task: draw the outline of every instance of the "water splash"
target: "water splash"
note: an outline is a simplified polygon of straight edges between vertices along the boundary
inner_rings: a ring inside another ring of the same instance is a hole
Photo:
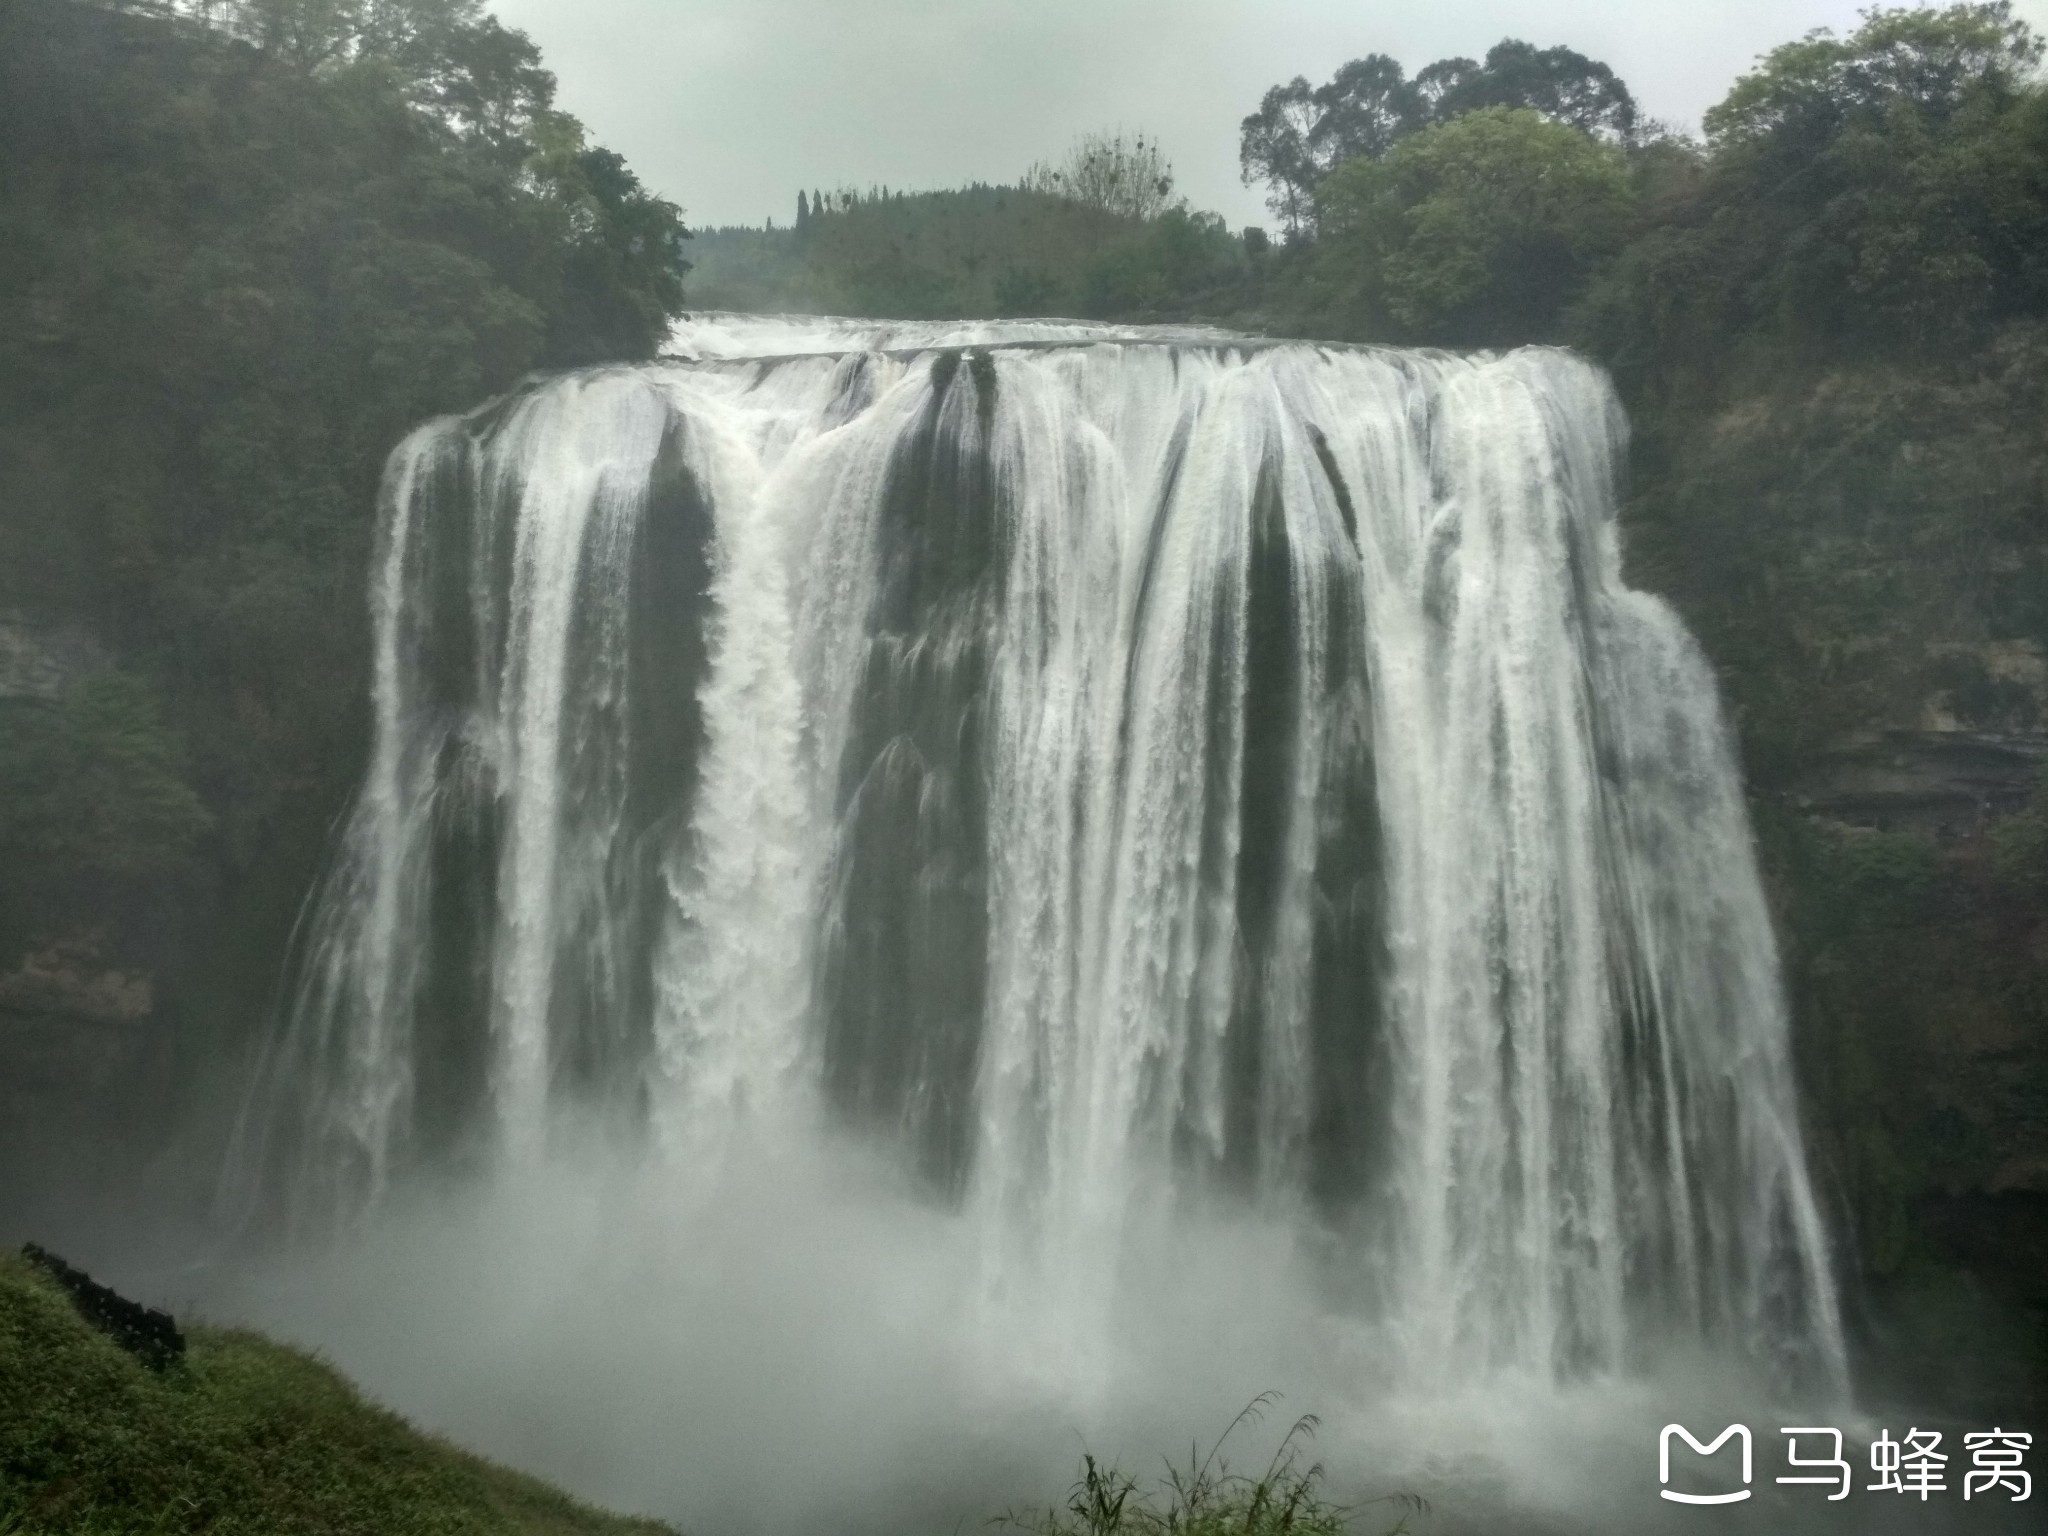
[[[1393,1366],[1428,1379],[1627,1372],[1674,1339],[1764,1360],[1800,1379],[1840,1387],[1844,1352],[1824,1230],[1803,1162],[1775,949],[1711,670],[1667,608],[1621,583],[1612,486],[1626,427],[1603,376],[1559,351],[1465,358],[1047,325],[961,328],[705,318],[660,363],[565,377],[408,439],[389,469],[374,589],[376,747],[359,806],[302,946],[298,999],[247,1117],[234,1178],[305,1213],[359,1210],[419,1163],[541,1158],[566,1125],[597,1120],[669,1157],[702,1158],[743,1122],[823,1114],[895,1147],[978,1238],[981,1301],[993,1325],[1090,1355],[1135,1236],[1219,1201],[1280,1223],[1314,1249],[1333,1301],[1378,1329]]]

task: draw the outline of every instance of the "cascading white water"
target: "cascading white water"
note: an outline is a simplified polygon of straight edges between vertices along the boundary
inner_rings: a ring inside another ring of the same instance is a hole
[[[1625,424],[1599,372],[1554,350],[1466,358],[1045,324],[957,328],[713,317],[681,328],[670,359],[564,377],[417,433],[392,457],[374,583],[375,743],[368,781],[302,947],[299,993],[244,1124],[233,1184],[311,1218],[374,1204],[408,1166],[541,1157],[570,1120],[637,1129],[653,1158],[695,1159],[734,1127],[818,1107],[903,1152],[979,1237],[982,1298],[1006,1326],[1069,1333],[1114,1291],[1127,1236],[1201,1202],[1247,1208],[1316,1238],[1333,1305],[1356,1308],[1418,1376],[1475,1380],[1502,1369],[1558,1379],[1630,1369],[1667,1341],[1697,1342],[1839,1387],[1845,1358],[1823,1227],[1803,1162],[1776,956],[1712,673],[1669,609],[1621,584],[1613,486]]]

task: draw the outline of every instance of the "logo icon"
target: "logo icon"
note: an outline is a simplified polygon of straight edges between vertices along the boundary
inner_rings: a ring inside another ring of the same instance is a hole
[[[1665,1425],[1659,1436],[1660,1484],[1669,1484],[1671,1440],[1674,1435],[1682,1439],[1696,1454],[1709,1457],[1732,1437],[1739,1437],[1742,1456],[1742,1489],[1730,1493],[1707,1495],[1676,1492],[1667,1487],[1659,1488],[1662,1499],[1693,1505],[1717,1505],[1749,1500],[1752,1491],[1747,1486],[1752,1480],[1752,1439],[1748,1426],[1737,1423],[1729,1426],[1710,1442],[1703,1444],[1681,1425],[1674,1423]]]

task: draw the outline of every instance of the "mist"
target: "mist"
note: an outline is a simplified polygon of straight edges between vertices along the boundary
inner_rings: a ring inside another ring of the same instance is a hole
[[[1359,1530],[1389,1529],[1415,1494],[1431,1505],[1410,1529],[1438,1533],[1686,1530],[1693,1513],[1659,1504],[1645,1424],[1752,1422],[1763,1445],[1782,1421],[1865,1425],[1838,1403],[1787,1403],[1726,1362],[1678,1357],[1641,1380],[1563,1385],[1508,1375],[1478,1386],[1405,1381],[1373,1324],[1335,1302],[1342,1287],[1312,1233],[1227,1203],[1180,1210],[1127,1247],[1113,1303],[1090,1316],[1003,1284],[984,1270],[978,1233],[887,1153],[812,1122],[799,1135],[787,1124],[736,1139],[721,1156],[689,1167],[588,1146],[523,1172],[421,1186],[347,1238],[232,1266],[198,1289],[196,1309],[311,1346],[415,1422],[612,1507],[648,1512],[691,1530],[774,1536],[826,1528],[851,1533],[946,1533],[1064,1501],[1084,1449],[1144,1481],[1213,1448],[1237,1470],[1261,1471],[1299,1415],[1321,1419],[1303,1453],[1326,1466],[1331,1495],[1360,1507]],[[1866,1509],[1853,1519],[1761,1491],[1767,1507],[1724,1528],[1759,1531],[1891,1530]],[[1238,1414],[1267,1392],[1276,1395],[1233,1431]],[[1945,1529],[1908,1518],[1897,1529]]]
[[[967,328],[704,316],[680,328],[667,361],[537,383],[479,420],[423,427],[391,460],[378,591],[377,741],[357,811],[306,931],[301,985],[231,1164],[298,1226],[342,1234],[244,1274],[207,1304],[313,1345],[418,1421],[592,1497],[710,1531],[931,1531],[1060,1502],[1082,1449],[1140,1476],[1201,1456],[1254,1404],[1219,1454],[1256,1471],[1304,1414],[1334,1494],[1365,1509],[1410,1494],[1442,1529],[1654,1529],[1659,1509],[1642,1422],[1774,1410],[1825,1423],[1846,1412],[1840,1313],[1795,1136],[1773,952],[1708,674],[1668,611],[1620,586],[1609,529],[1616,418],[1604,379],[1560,352],[1424,361],[1190,333],[1020,323]],[[427,638],[503,604],[511,687],[479,683],[468,725],[419,701],[450,686]],[[1547,1071],[1504,1070],[1497,1041],[1509,1004],[1465,980],[1494,970],[1558,1004],[1581,1036],[1536,1036]],[[1648,1082],[1599,1042],[1620,1024],[1604,965],[1638,945],[1664,1077]],[[1293,871],[1208,859],[1199,813],[1243,820]],[[1527,885],[1563,891],[1552,938],[1476,915]],[[1630,1107],[1660,1097],[1728,1129],[1673,1150]],[[645,615],[692,613],[690,536],[710,550],[705,649]],[[1020,582],[1005,604],[958,589],[898,611],[891,584],[922,568],[926,582]],[[1415,1000],[1379,1027],[1369,1006],[1316,1018],[1309,1001],[1376,986]],[[475,886],[477,806],[506,797],[490,899]],[[1492,600],[1434,607],[1448,540]],[[1584,569],[1596,620],[1580,629],[1537,571]],[[1470,509],[1420,557],[1426,457],[1437,496]],[[1628,814],[1588,818],[1596,738]],[[457,581],[441,563],[510,536],[515,556]],[[1297,574],[1276,583],[1273,534],[1249,532],[1266,493]],[[1556,681],[1496,698],[1503,652]],[[1243,912],[1225,941],[1199,916],[1217,888]],[[1450,1175],[1551,1159],[1540,1178]],[[1247,975],[1224,1033],[1221,965]],[[915,643],[860,638],[896,610]],[[697,759],[630,751],[638,731]],[[651,972],[646,1015],[618,975]],[[694,695],[694,736],[660,724]],[[988,759],[962,753],[985,710]],[[1385,880],[1383,909],[1343,894]]]
[[[1864,1441],[1911,1404],[1787,1398],[1753,1373],[1674,1343],[1655,1367],[1625,1380],[1556,1381],[1507,1373],[1483,1383],[1421,1382],[1397,1367],[1376,1325],[1342,1304],[1343,1282],[1314,1232],[1223,1201],[1184,1205],[1127,1247],[1113,1304],[1089,1316],[1002,1285],[984,1269],[977,1232],[888,1152],[813,1120],[738,1136],[720,1157],[686,1165],[626,1153],[599,1135],[526,1171],[423,1184],[348,1236],[227,1264],[177,1297],[198,1314],[258,1327],[316,1350],[416,1423],[608,1506],[660,1516],[689,1531],[778,1536],[828,1529],[856,1536],[940,1536],[1065,1502],[1084,1449],[1146,1484],[1214,1454],[1236,1471],[1262,1472],[1300,1415],[1320,1420],[1300,1446],[1365,1533],[1407,1526],[1427,1536],[1599,1536],[1697,1530],[1700,1513],[1656,1498],[1656,1426],[1750,1424],[1760,1473],[1753,1505],[1714,1511],[1718,1529],[1755,1533],[2022,1531],[2013,1514],[1871,1499],[1830,1506],[1819,1491],[1772,1485],[1779,1424],[1831,1424]]]

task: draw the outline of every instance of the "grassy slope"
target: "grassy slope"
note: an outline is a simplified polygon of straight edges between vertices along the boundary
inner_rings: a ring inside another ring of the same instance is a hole
[[[187,1361],[158,1377],[82,1322],[61,1290],[12,1255],[0,1257],[0,1534],[178,1532],[402,1536],[406,1533],[662,1533],[669,1527],[590,1510],[538,1480],[505,1469],[410,1428],[402,1419],[365,1401],[346,1379],[313,1358],[245,1331],[189,1329]]]

